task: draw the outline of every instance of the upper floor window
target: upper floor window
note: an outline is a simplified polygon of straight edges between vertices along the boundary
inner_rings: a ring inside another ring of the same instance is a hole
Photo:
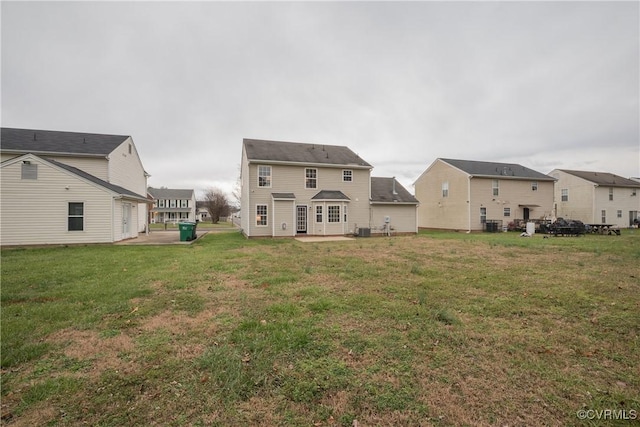
[[[568,201],[568,189],[561,189],[561,201],[565,202]]]
[[[261,187],[271,187],[271,166],[258,166],[258,186]]]
[[[531,183],[531,190],[533,191],[537,191],[538,189],[538,182],[534,181],[532,182]]]
[[[174,199],[170,200],[170,206],[168,207],[172,208],[176,208],[176,201],[177,200]]]
[[[448,197],[449,193],[449,183],[446,181],[442,183],[442,197],[444,198]]]
[[[495,179],[493,180],[492,181],[492,192],[493,196],[498,196],[499,194],[499,180]]]
[[[180,207],[183,208],[187,208],[188,206],[188,200],[181,200],[180,203]]]
[[[26,179],[36,180],[38,175],[37,174],[38,170],[37,168],[37,164],[33,164],[29,161],[23,161],[22,165],[21,174],[21,179],[25,180]]]
[[[609,201],[613,201],[614,197],[613,199],[614,194],[614,190],[613,188],[609,188]]]
[[[84,204],[80,203],[68,202],[68,231],[83,231],[84,213]]]
[[[343,182],[352,182],[353,180],[353,171],[351,170],[343,170]]]
[[[637,195],[637,191],[636,189],[632,189],[631,192],[631,196],[635,196]]]
[[[306,168],[305,171],[305,188],[312,189],[318,188],[317,187],[317,169],[313,168]]]
[[[164,208],[165,206],[165,200],[163,199],[161,199],[157,201],[158,207],[160,208]]]

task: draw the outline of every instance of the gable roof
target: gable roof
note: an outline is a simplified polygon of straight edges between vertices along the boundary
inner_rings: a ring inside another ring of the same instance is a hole
[[[7,128],[1,128],[1,151],[20,154],[29,152],[40,155],[65,154],[92,156],[105,156],[109,154],[131,136],[111,135],[42,130]]]
[[[451,159],[441,158],[440,160],[468,174],[473,177],[481,177],[521,179],[533,179],[541,181],[555,181],[555,179],[549,176],[518,164],[510,163],[505,163]]]
[[[347,147],[343,146],[288,142],[251,139],[243,139],[243,143],[246,154],[249,161],[260,161],[277,163],[281,162],[290,163],[347,166],[357,168],[371,168],[372,166]]]
[[[417,199],[406,190],[395,178],[379,177],[371,177],[371,203],[394,203],[417,204],[419,203]]]
[[[148,187],[147,192],[155,199],[191,199],[194,194],[194,189],[178,189],[158,188]]]
[[[119,186],[110,183],[94,176],[74,167],[60,162],[50,158],[42,157],[29,153],[24,155],[15,157],[7,160],[1,163],[3,167],[7,165],[22,161],[25,159],[38,159],[45,163],[48,163],[64,170],[76,176],[106,189],[123,197],[128,198],[146,201],[149,200],[144,196],[136,193]]]
[[[636,188],[640,188],[640,182],[639,182],[616,175],[612,173],[600,172],[583,171],[560,169],[557,170],[589,181],[599,186]]]

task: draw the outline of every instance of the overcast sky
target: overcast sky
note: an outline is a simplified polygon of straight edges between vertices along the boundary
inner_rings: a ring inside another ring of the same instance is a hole
[[[374,166],[373,176],[394,176],[413,193],[412,183],[437,157],[518,163],[547,174],[555,168],[610,172],[627,177],[640,175],[640,2],[258,2],[108,2],[1,2],[2,69],[1,86],[2,127],[12,127],[132,135],[152,187],[193,188],[199,193],[212,185],[230,191],[238,176],[243,137],[347,146]]]

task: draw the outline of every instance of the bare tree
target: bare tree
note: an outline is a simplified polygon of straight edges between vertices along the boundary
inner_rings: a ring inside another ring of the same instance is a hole
[[[211,187],[205,191],[204,197],[205,207],[209,213],[214,224],[219,222],[221,217],[229,216],[230,212],[230,205],[226,194],[220,189],[215,187]]]
[[[241,204],[241,184],[242,186],[241,177],[241,167],[242,166],[238,165],[238,176],[233,188],[232,193],[232,195],[235,200],[235,206],[236,208],[240,208]]]

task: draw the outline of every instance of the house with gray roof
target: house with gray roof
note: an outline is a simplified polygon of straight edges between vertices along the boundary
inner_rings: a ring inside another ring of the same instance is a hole
[[[241,173],[241,229],[247,237],[271,236],[324,235],[340,235],[357,234],[363,229],[376,233],[392,232],[396,233],[417,232],[416,213],[417,201],[393,178],[371,178],[372,166],[346,146],[249,139],[243,139]]]
[[[176,223],[182,221],[196,222],[197,218],[196,214],[197,210],[195,194],[194,189],[181,189],[155,188],[149,187],[147,191],[154,199],[153,207],[151,210],[151,223]]]
[[[438,158],[426,169],[414,183],[416,197],[420,203],[418,210],[418,226],[422,228],[474,231],[487,230],[489,224],[500,230],[512,222],[525,222],[530,220],[551,218],[553,211],[554,178],[518,164]]]
[[[612,173],[561,169],[555,169],[548,174],[557,180],[554,194],[556,215],[563,218],[579,220],[587,224],[608,224],[619,227],[637,226],[638,214],[640,210],[640,182],[622,177]]]
[[[97,243],[108,243],[136,237],[147,229],[147,210],[146,187],[148,175],[144,169],[131,136],[26,129],[2,128],[0,149],[2,178],[1,183],[1,245]],[[29,227],[24,227],[24,220],[29,215]]]

